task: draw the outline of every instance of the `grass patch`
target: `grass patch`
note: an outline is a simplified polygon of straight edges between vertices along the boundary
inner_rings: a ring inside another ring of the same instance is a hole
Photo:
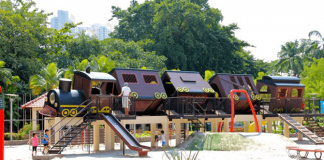
[[[247,139],[242,136],[238,134],[209,134],[205,136],[206,135],[199,134],[201,135],[197,135],[197,137],[184,149],[191,150],[199,150],[218,151],[232,151],[245,150],[247,146],[248,146],[254,143],[251,140]]]

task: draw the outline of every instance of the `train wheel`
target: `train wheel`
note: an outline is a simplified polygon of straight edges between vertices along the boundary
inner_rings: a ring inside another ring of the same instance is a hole
[[[204,86],[203,90],[206,94],[207,93],[209,92],[208,88],[205,88]]]
[[[104,107],[101,109],[101,113],[110,113],[111,112],[111,108],[107,106],[108,107]]]
[[[234,100],[239,100],[239,96],[235,94],[233,97],[234,97]]]
[[[94,109],[90,112],[92,113],[96,113],[96,107],[94,106],[92,106],[91,109]]]
[[[162,99],[167,99],[167,97],[166,93],[162,92],[161,95]]]
[[[62,112],[62,116],[66,117],[67,116],[69,115],[70,111],[67,109],[63,109]]]
[[[256,95],[252,94],[251,94],[251,98],[252,100],[256,100]]]
[[[179,92],[183,92],[183,89],[181,87],[177,87],[176,90]]]
[[[256,95],[256,99],[259,100],[261,100],[261,96],[260,95]]]
[[[219,96],[218,92],[215,92],[215,98],[218,98]]]
[[[157,92],[154,94],[154,95],[156,99],[161,99],[161,94]]]
[[[71,109],[70,112],[70,116],[74,117],[78,112],[76,109]]]
[[[135,97],[137,99],[138,98],[138,94],[136,92],[132,92],[131,95]]]
[[[185,92],[189,92],[189,89],[187,87],[183,87],[183,91]]]
[[[208,89],[210,93],[215,93],[215,91],[211,88]]]

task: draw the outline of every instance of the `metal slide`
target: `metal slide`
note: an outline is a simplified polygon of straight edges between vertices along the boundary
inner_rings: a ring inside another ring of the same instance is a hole
[[[138,152],[139,156],[143,156],[147,155],[147,151],[151,151],[151,147],[143,146],[139,144],[139,143],[129,132],[119,121],[115,116],[111,114],[105,115],[102,113],[100,113],[100,119],[103,119],[111,128],[118,136],[130,149]]]
[[[299,123],[287,114],[278,114],[279,118],[281,119],[296,130],[300,133],[305,137],[309,139],[309,140],[315,144],[324,144],[324,143],[323,139],[322,139],[314,134],[314,133],[307,129],[306,127]]]

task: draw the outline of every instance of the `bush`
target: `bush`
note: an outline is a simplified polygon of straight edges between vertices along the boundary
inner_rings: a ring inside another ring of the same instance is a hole
[[[12,133],[12,139],[15,140],[23,140],[24,139],[24,135],[20,133]],[[5,133],[4,136],[5,140],[10,140],[10,133]]]

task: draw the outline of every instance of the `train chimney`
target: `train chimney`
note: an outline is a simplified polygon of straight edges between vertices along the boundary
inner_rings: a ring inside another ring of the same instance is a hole
[[[70,92],[71,90],[71,86],[72,80],[63,78],[60,78],[59,81],[59,89],[65,92]]]

